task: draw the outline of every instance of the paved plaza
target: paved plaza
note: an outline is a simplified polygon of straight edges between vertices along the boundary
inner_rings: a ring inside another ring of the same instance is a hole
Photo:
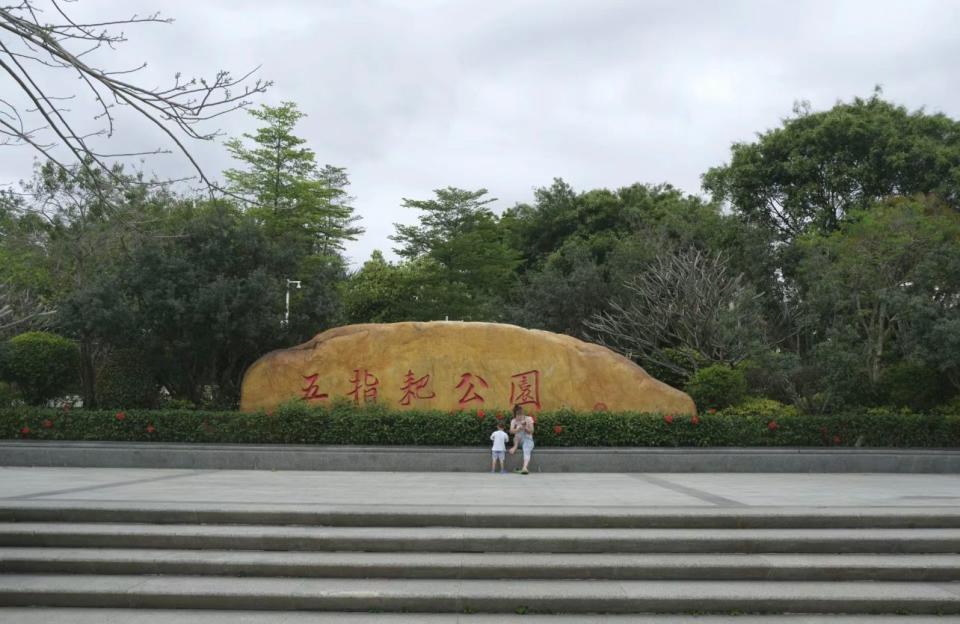
[[[531,622],[712,624],[960,621],[960,474],[622,473],[507,474],[428,472],[376,472],[20,467],[0,467],[0,624],[120,624],[282,622],[487,624],[519,617]]]
[[[274,509],[342,506],[473,507],[512,509],[588,508],[783,507],[874,507],[927,508],[960,506],[960,475],[932,474],[837,474],[681,473],[659,474],[631,473],[496,475],[490,473],[246,471],[80,468],[38,468],[0,467],[0,501],[25,502],[156,504],[217,506],[261,506]]]

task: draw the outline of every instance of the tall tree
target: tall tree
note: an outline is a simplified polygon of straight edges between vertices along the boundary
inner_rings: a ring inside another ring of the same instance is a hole
[[[426,289],[428,277],[432,272],[426,269],[422,260],[414,260],[397,263],[389,263],[379,250],[374,250],[367,261],[343,283],[342,294],[346,321],[350,323],[379,323],[435,319],[434,313],[437,303]]]
[[[92,309],[79,308],[67,315],[60,304],[64,299],[85,289],[151,234],[151,225],[158,216],[158,208],[168,197],[163,189],[144,183],[141,176],[127,174],[119,164],[108,172],[79,165],[68,171],[50,162],[36,168],[34,176],[22,186],[22,202],[14,208],[19,220],[16,234],[7,237],[21,259],[26,257],[36,279],[30,285],[20,285],[21,290],[39,291],[59,313],[55,319],[58,326],[77,339],[80,349],[82,394],[86,405],[96,405],[94,386],[96,363],[100,349],[97,326],[104,320],[93,313]]]
[[[81,318],[97,339],[120,349],[135,345],[150,361],[152,374],[176,397],[228,406],[235,405],[243,372],[250,363],[266,351],[279,346],[286,337],[281,322],[283,314],[284,272],[297,250],[270,239],[252,217],[228,203],[199,201],[170,204],[158,228],[168,236],[151,236],[100,274],[82,289],[75,289],[60,305],[65,318]]]
[[[571,244],[551,255],[543,268],[529,270],[520,277],[508,309],[508,321],[525,327],[546,330],[582,338],[584,334],[583,321],[604,308],[611,295],[611,287],[608,282],[610,270],[596,261],[586,245]]]
[[[224,172],[234,192],[248,199],[248,213],[258,221],[273,240],[294,251],[279,281],[296,280],[303,286],[291,293],[291,321],[288,327],[289,339],[305,339],[336,319],[340,305],[338,285],[345,277],[344,243],[357,237],[364,230],[356,225],[359,217],[354,215],[350,197],[346,191],[349,181],[345,169],[331,166],[317,168],[315,152],[306,146],[306,140],[293,134],[297,122],[304,116],[293,102],[285,102],[276,107],[264,106],[249,111],[252,116],[265,123],[256,132],[227,142],[228,151],[247,167]]]
[[[403,207],[421,211],[419,225],[396,224],[396,233],[389,237],[401,245],[394,250],[402,257],[417,264],[415,284],[421,301],[421,313],[435,319],[447,317],[464,320],[491,320],[499,317],[501,304],[515,277],[514,271],[519,261],[518,255],[506,242],[497,217],[488,207],[495,199],[486,197],[487,189],[471,191],[450,187],[433,191],[436,198],[425,200],[403,199]]]
[[[364,230],[356,225],[359,217],[355,216],[345,189],[349,182],[345,169],[329,166],[318,170],[315,152],[306,146],[306,140],[293,134],[296,124],[304,115],[293,102],[285,102],[276,107],[265,105],[249,111],[252,116],[265,124],[253,134],[244,133],[243,138],[253,143],[249,148],[241,138],[231,139],[225,144],[233,157],[245,164],[246,169],[230,169],[224,172],[231,189],[249,200],[253,205],[250,212],[263,222],[273,234],[302,242],[312,252],[333,255],[342,251],[344,241],[355,239]]]
[[[934,198],[921,196],[914,198],[894,198],[850,214],[849,220],[837,231],[828,235],[811,234],[802,239],[803,257],[800,275],[805,303],[818,314],[824,334],[819,339],[844,343],[851,354],[855,354],[865,378],[875,386],[881,382],[885,367],[904,355],[916,355],[928,359],[932,365],[960,380],[960,358],[956,351],[940,353],[947,328],[956,326],[960,320],[960,213]]]
[[[929,114],[923,111],[911,112],[884,100],[877,91],[872,97],[838,104],[828,111],[812,112],[806,104],[795,107],[793,117],[786,119],[781,127],[760,134],[755,142],[733,144],[730,164],[710,169],[703,177],[703,187],[717,199],[729,201],[737,213],[747,220],[769,229],[779,240],[788,242],[807,232],[830,233],[839,229],[851,211],[868,208],[884,198],[894,195],[933,194],[955,209],[960,209],[960,123],[942,114]]]

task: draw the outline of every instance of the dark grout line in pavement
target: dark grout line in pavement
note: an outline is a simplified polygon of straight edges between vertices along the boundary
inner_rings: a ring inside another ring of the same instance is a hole
[[[722,506],[748,507],[746,504],[732,499],[712,494],[693,488],[674,483],[662,478],[642,473],[630,473],[629,476],[672,491],[696,498],[703,501]]]
[[[68,494],[98,490],[122,486],[177,479],[211,472],[204,470],[194,470],[184,473],[155,477],[112,482],[111,483],[49,491],[0,498],[0,500],[26,500],[58,495],[63,494]]]

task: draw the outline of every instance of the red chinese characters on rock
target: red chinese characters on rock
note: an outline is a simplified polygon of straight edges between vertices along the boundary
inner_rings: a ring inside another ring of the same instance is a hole
[[[322,393],[317,383],[319,377],[319,373],[311,375],[304,375],[303,378],[307,383],[306,387],[301,388],[302,395],[301,399],[306,401],[327,399],[329,397],[328,393]]]
[[[410,368],[408,370],[402,388],[403,396],[400,401],[400,404],[406,406],[410,405],[413,399],[418,399],[425,400],[434,398],[436,396],[434,392],[426,393],[426,389],[430,382],[430,374],[427,374],[417,379]]]
[[[541,406],[539,391],[540,393],[539,381],[540,373],[537,369],[525,372],[516,374],[511,377],[511,382],[510,405],[534,405],[538,410]]]
[[[356,403],[360,403],[362,397],[364,403],[377,401],[378,393],[379,379],[367,369],[357,369],[353,370],[353,376],[350,381],[353,385],[353,389],[346,396],[352,396]]]
[[[461,377],[460,381],[456,387],[458,390],[465,387],[464,393],[459,400],[459,405],[462,407],[473,401],[479,401],[480,405],[484,403],[484,398],[476,389],[478,385],[483,388],[490,388],[484,377],[470,373],[464,373]]]
[[[542,409],[540,389],[541,374],[540,370],[529,370],[511,376],[509,405],[520,405],[531,406],[537,410]],[[491,386],[484,377],[472,372],[464,372],[460,376],[455,389],[459,394],[458,404],[461,409],[470,408],[474,409],[485,404],[487,391]],[[432,374],[418,375],[409,367],[400,386],[401,396],[398,403],[403,406],[413,406],[415,400],[428,401],[437,397],[432,382]],[[352,375],[350,379],[351,389],[345,394],[356,403],[375,403],[379,400],[380,380],[376,374],[365,368],[359,367],[352,370]],[[300,389],[302,400],[307,401],[329,400],[330,395],[324,390],[320,372],[303,376],[304,384]],[[593,408],[597,410],[606,410],[606,405],[599,403]]]

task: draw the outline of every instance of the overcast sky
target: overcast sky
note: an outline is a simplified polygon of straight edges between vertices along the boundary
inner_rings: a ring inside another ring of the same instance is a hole
[[[240,73],[260,64],[259,75],[276,83],[258,102],[295,101],[307,116],[297,130],[324,163],[347,167],[366,234],[347,248],[353,264],[363,262],[374,248],[389,250],[393,221],[414,222],[417,213],[400,208],[401,198],[426,198],[439,187],[488,188],[500,209],[531,199],[533,189],[561,176],[579,190],[664,181],[696,194],[703,171],[727,160],[730,145],[778,125],[796,100],[809,100],[815,110],[870,92],[879,83],[887,99],[960,119],[960,1],[787,1],[421,0],[398,1],[270,0],[82,0],[67,7],[81,18],[106,19],[160,10],[175,23],[125,28],[129,41],[116,52],[113,67],[150,63],[138,81],[150,85],[176,73],[211,76],[220,67]],[[25,147],[0,147],[0,183],[28,176],[33,156]],[[221,142],[190,146],[211,176],[233,165]],[[155,131],[126,119],[118,132],[121,144],[153,148],[163,143]],[[188,163],[175,156],[156,156],[145,167],[165,177],[189,173]],[[231,136],[254,130],[257,121],[240,111],[211,125]],[[93,104],[85,94],[70,107],[80,116]],[[0,94],[13,86],[0,76]]]

